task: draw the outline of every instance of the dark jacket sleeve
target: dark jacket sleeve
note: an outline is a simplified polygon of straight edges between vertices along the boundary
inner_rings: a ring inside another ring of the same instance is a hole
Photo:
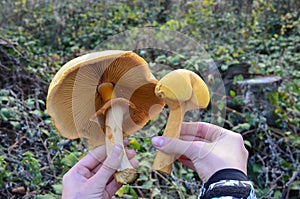
[[[215,173],[204,185],[198,198],[201,199],[220,199],[223,197],[230,197],[233,199],[256,199],[256,198],[253,186],[248,179],[246,175],[241,171],[236,169],[224,169]]]

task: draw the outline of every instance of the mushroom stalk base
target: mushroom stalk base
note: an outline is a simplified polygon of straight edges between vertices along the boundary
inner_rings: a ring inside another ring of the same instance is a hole
[[[163,136],[169,137],[172,138],[179,138],[181,129],[181,125],[183,118],[184,114],[183,110],[179,107],[178,108],[170,110],[170,112],[165,130],[163,134]],[[175,155],[172,154],[172,155],[164,153],[160,151],[158,151],[151,169],[159,171],[169,174],[170,174],[172,169],[172,165],[174,161]]]
[[[124,155],[123,156],[121,164],[118,170],[114,175],[115,178],[117,182],[124,184],[126,184],[134,182],[137,177],[136,169],[132,167],[131,163],[130,162],[127,157],[123,142],[123,133],[122,129],[123,115],[125,107],[122,107],[122,105],[116,104],[115,105],[108,109],[106,115],[106,148],[107,154],[111,154],[110,153],[112,149],[115,144],[119,144],[122,146]]]

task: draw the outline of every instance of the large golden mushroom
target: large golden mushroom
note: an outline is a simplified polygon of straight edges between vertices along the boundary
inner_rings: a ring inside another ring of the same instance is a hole
[[[53,121],[53,123],[61,135],[69,139],[82,138],[86,138],[91,148],[104,144],[106,144],[107,154],[111,151],[113,144],[120,144],[124,149],[123,141],[123,137],[131,134],[142,128],[147,122],[162,110],[164,103],[154,92],[157,81],[151,73],[146,62],[135,53],[128,51],[111,50],[92,53],[81,56],[70,61],[61,68],[54,77],[49,87],[47,101],[47,109]],[[124,184],[133,182],[136,177],[136,171],[131,165],[126,155],[124,155],[120,167],[115,175],[115,179],[119,182]]]

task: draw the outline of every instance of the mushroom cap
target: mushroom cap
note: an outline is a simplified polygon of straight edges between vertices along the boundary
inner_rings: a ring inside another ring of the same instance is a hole
[[[117,98],[125,98],[134,104],[136,108],[127,112],[130,114],[125,121],[123,119],[123,130],[125,135],[129,135],[143,127],[147,121],[159,113],[163,109],[164,102],[155,95],[154,91],[157,81],[151,73],[145,60],[140,57],[136,54],[130,51],[110,50],[105,51],[90,53],[76,58],[66,63],[55,75],[48,89],[47,104],[47,110],[51,117],[54,125],[61,135],[70,139],[81,138],[87,138],[91,147],[104,144],[105,140],[104,131],[104,116],[98,118],[98,123],[89,119],[103,106],[104,102],[97,90],[98,85],[102,83],[112,83],[114,86],[114,93]]]
[[[157,85],[155,89],[156,95],[163,99],[170,108],[171,109],[177,108],[182,105],[187,110],[197,109],[200,108],[204,108],[208,106],[210,99],[209,92],[208,88],[205,83],[198,75],[191,71],[184,69],[179,69],[170,72],[161,79]]]

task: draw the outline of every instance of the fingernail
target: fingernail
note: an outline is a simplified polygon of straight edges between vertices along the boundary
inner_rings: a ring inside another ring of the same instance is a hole
[[[166,138],[160,137],[156,136],[158,137],[153,137],[152,140],[152,145],[154,145],[156,147],[162,147],[164,145],[165,139]]]
[[[118,150],[116,151],[120,153],[123,149],[121,145],[120,144],[116,144],[115,147],[115,149]]]

